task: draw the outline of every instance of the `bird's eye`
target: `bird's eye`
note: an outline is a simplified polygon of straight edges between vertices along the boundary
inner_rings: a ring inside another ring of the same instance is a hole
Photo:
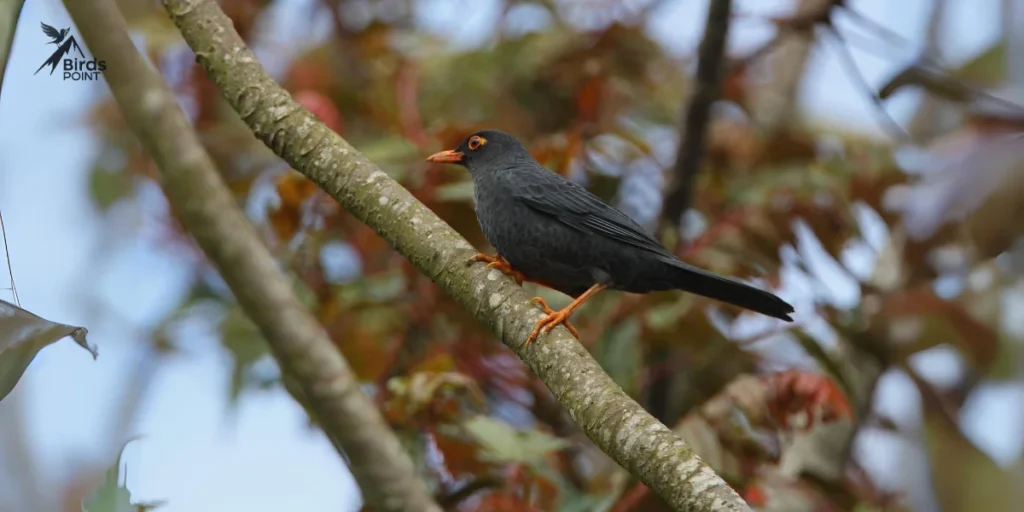
[[[468,146],[470,150],[475,150],[482,146],[482,145],[486,144],[487,140],[480,136],[475,135],[470,138],[468,142]]]

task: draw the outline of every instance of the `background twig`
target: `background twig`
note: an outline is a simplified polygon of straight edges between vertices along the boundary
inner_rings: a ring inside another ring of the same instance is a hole
[[[723,74],[727,38],[730,22],[731,0],[713,0],[709,7],[704,36],[699,49],[699,60],[693,92],[680,128],[680,141],[669,187],[662,211],[662,222],[672,226],[678,225],[682,215],[690,205],[704,150],[707,129],[711,116],[711,109],[719,95],[719,89]]]

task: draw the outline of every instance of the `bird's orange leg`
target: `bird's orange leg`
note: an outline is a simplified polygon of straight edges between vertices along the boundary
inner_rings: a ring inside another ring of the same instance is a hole
[[[531,332],[524,345],[524,348],[529,346],[542,333],[546,334],[557,325],[561,324],[565,325],[576,338],[579,339],[578,331],[569,323],[570,315],[585,302],[601,291],[608,287],[604,284],[595,284],[565,307],[561,310],[556,312],[549,308],[544,300],[540,297],[536,297],[530,301],[541,305],[545,310],[546,316],[539,321]]]
[[[499,254],[493,257],[482,253],[477,253],[470,259],[470,263],[479,262],[486,262],[488,269],[494,268],[500,271],[506,275],[512,278],[520,285],[526,280],[526,276],[520,272],[513,269],[510,263],[508,262]]]
[[[558,313],[549,306],[544,299],[538,296],[531,299],[531,303],[538,305],[544,310],[545,315],[553,315]],[[563,324],[575,338],[580,339],[579,333],[567,318],[563,323]],[[528,338],[527,345],[533,341]]]

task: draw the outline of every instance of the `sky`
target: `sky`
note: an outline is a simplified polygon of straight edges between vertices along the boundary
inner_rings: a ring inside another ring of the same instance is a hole
[[[31,74],[50,53],[38,23],[62,27],[72,24],[60,0],[28,0],[22,13],[0,103],[0,208],[4,215],[14,274],[23,307],[49,320],[89,327],[90,341],[101,348],[97,361],[68,340],[41,351],[12,395],[0,405],[0,426],[20,412],[30,437],[33,459],[41,473],[68,476],[80,462],[112,460],[121,441],[131,434],[143,436],[125,450],[129,488],[138,500],[166,500],[165,512],[308,510],[313,511],[358,511],[358,490],[335,452],[319,432],[307,429],[303,412],[283,391],[246,394],[233,416],[227,412],[228,358],[209,333],[190,331],[184,352],[154,370],[143,329],[162,317],[181,298],[190,263],[139,235],[147,230],[144,214],[130,205],[120,212],[126,229],[110,232],[89,199],[88,172],[98,150],[84,117],[90,104],[108,93],[105,83],[67,83],[45,73]],[[810,74],[801,93],[801,107],[821,117],[878,133],[873,107],[846,76],[831,50],[818,48],[812,57]],[[1024,402],[1021,386],[996,386],[969,405],[972,415],[984,420],[966,427],[975,442],[1000,462],[1020,455],[1024,415],[1005,412],[1008,399]],[[946,58],[954,62],[980,51],[997,36],[999,0],[956,0],[945,25]],[[486,21],[497,15],[493,0],[478,0],[471,12],[456,0],[425,0],[418,19],[433,30],[451,36],[453,46],[470,46],[485,38]],[[654,36],[679,53],[693,51],[700,39],[707,1],[668,1],[650,27]],[[918,45],[931,0],[852,0],[856,9]],[[917,397],[906,377],[886,375],[880,394],[881,408],[913,423]],[[870,83],[879,84],[915,54],[913,49],[886,49],[885,57],[854,50],[858,65]],[[872,437],[861,443],[873,454],[871,468],[880,476],[899,476],[901,454],[884,438]],[[281,29],[274,38],[289,39],[325,32],[286,21],[301,16],[311,0],[290,0],[277,7]],[[119,430],[112,409],[122,395],[142,389],[149,393],[131,431]],[[749,48],[772,34],[758,22],[746,21],[732,32],[731,48]],[[939,350],[922,356],[917,363],[937,379],[951,377],[950,355]],[[784,0],[737,1],[741,11],[777,12],[789,3]],[[889,107],[896,120],[905,121],[914,104],[914,96],[901,94]],[[286,56],[260,52],[273,73]],[[95,323],[100,306],[114,310],[116,319]],[[151,378],[134,381],[132,370]]]

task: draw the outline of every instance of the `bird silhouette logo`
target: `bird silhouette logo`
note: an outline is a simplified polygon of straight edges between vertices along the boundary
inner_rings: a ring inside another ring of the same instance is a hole
[[[41,22],[41,27],[44,34],[52,40],[46,44],[55,44],[59,46],[37,70],[34,75],[49,64],[51,68],[50,75],[52,75],[60,61],[74,48],[84,60],[85,56],[73,35],[69,35],[70,27],[58,30],[54,27]]]

